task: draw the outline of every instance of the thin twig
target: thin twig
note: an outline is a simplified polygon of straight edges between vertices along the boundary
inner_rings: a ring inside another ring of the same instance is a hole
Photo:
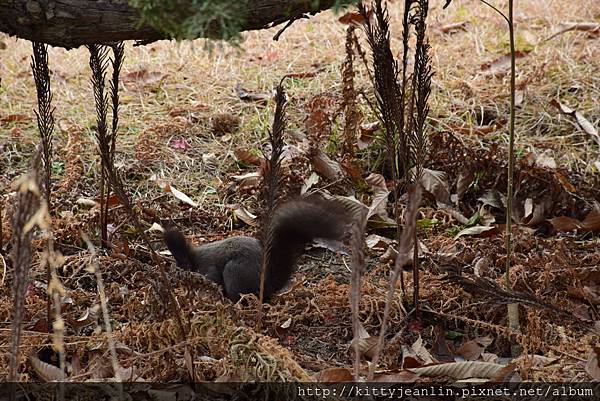
[[[417,184],[409,192],[409,201],[405,216],[405,227],[399,240],[398,253],[396,257],[394,269],[391,276],[385,305],[383,318],[376,348],[368,374],[367,381],[371,381],[378,363],[383,346],[391,307],[397,282],[401,271],[410,259],[410,251],[412,243],[413,232],[416,228],[416,215],[418,211],[421,200],[421,187]],[[403,311],[406,316],[406,310]]]

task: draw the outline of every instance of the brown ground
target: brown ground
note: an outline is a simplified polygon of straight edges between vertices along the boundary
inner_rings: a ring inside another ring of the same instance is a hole
[[[578,110],[597,128],[600,120],[600,60],[597,34],[574,30],[545,41],[566,22],[600,22],[600,3],[585,0],[561,1],[523,0],[516,2],[517,48],[527,55],[518,60],[517,86],[522,99],[517,112],[516,213],[525,214],[526,203],[546,207],[537,225],[528,225],[526,219],[515,228],[514,256],[510,279],[514,289],[568,312],[569,319],[556,310],[521,305],[521,335],[507,335],[506,307],[469,293],[443,279],[446,271],[460,269],[469,276],[480,275],[504,284],[505,242],[502,235],[454,237],[464,227],[429,198],[422,207],[419,237],[427,249],[422,258],[421,298],[426,311],[420,319],[406,318],[396,302],[391,312],[390,342],[385,348],[382,369],[397,369],[403,360],[400,346],[410,347],[420,334],[429,353],[442,360],[434,330],[441,328],[454,347],[485,335],[493,337],[486,360],[509,357],[510,342],[520,343],[525,354],[543,356],[514,360],[523,379],[590,381],[584,365],[598,342],[600,283],[597,227],[586,233],[563,230],[552,218],[562,215],[583,221],[600,202],[600,169],[598,143],[549,103],[553,98]],[[277,43],[271,40],[276,30],[247,33],[241,49],[222,46],[207,52],[203,40],[182,43],[162,42],[134,48],[127,44],[122,89],[117,164],[146,223],[173,221],[198,242],[254,231],[234,215],[235,204],[256,211],[256,187],[240,188],[233,177],[256,170],[238,161],[233,151],[263,149],[275,106],[241,101],[235,89],[238,84],[251,93],[269,93],[285,74],[314,73],[310,78],[287,78],[289,133],[303,133],[309,102],[317,93],[333,98],[333,110],[341,98],[340,65],[344,58],[345,27],[330,13],[295,23]],[[49,57],[56,110],[53,231],[57,247],[67,258],[59,273],[66,295],[61,311],[66,323],[65,343],[69,374],[74,380],[114,376],[99,325],[99,298],[95,276],[83,269],[93,260],[99,261],[109,302],[110,321],[118,342],[118,364],[147,380],[182,380],[187,374],[184,351],[173,315],[166,315],[154,284],[157,275],[146,248],[117,204],[110,214],[115,227],[115,252],[91,258],[80,238],[80,229],[98,242],[97,211],[77,204],[79,198],[96,199],[99,166],[93,137],[94,116],[87,51],[51,49]],[[351,367],[351,316],[348,301],[350,259],[320,249],[303,258],[296,285],[267,308],[262,329],[254,332],[256,305],[232,306],[199,279],[171,274],[182,316],[193,327],[189,337],[199,378],[307,379],[306,375],[332,367]],[[435,1],[430,12],[429,31],[435,72],[430,117],[431,148],[428,168],[446,171],[453,194],[460,176],[473,174],[472,184],[457,207],[468,219],[479,209],[478,197],[494,188],[505,194],[506,121],[508,117],[508,77],[502,70],[495,76],[488,73],[508,51],[504,20],[478,1],[456,0],[446,11]],[[0,37],[8,48],[0,51],[0,174],[4,235],[3,260],[7,260],[9,225],[15,180],[25,172],[38,139],[34,113],[35,89],[29,68],[31,49],[29,42]],[[55,363],[46,329],[45,273],[36,256],[32,270],[33,284],[28,288],[22,353]],[[383,252],[370,248],[359,315],[369,334],[377,335],[385,303],[387,266],[378,260]],[[0,378],[6,373],[12,301],[9,295],[12,276],[8,269],[0,282],[0,347],[3,351]],[[187,206],[149,180],[155,174],[192,198],[199,206]],[[362,154],[367,173],[379,172],[377,144]],[[356,87],[371,96],[372,89],[363,64],[357,61]],[[393,47],[400,48],[399,1],[392,4]],[[33,363],[24,359],[21,368],[23,380],[45,377]],[[300,183],[310,175],[309,164],[293,165]],[[323,178],[315,185],[342,194],[338,185]],[[361,97],[364,122],[374,121],[373,113]],[[158,233],[149,233],[157,249],[164,250]],[[444,32],[449,24],[465,22],[457,32]],[[493,208],[496,222],[504,222],[504,212]],[[370,204],[364,184],[356,194]],[[343,117],[333,123],[334,132],[342,131]],[[412,299],[412,280],[407,277],[408,299]],[[368,233],[389,234],[372,228]],[[327,150],[336,150],[333,138]]]

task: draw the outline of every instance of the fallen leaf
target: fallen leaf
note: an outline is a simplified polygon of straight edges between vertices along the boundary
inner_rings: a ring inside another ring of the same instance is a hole
[[[535,158],[535,165],[538,167],[543,168],[556,169],[557,165],[555,160],[553,156],[553,152],[551,149],[547,149],[543,152],[538,154]]]
[[[292,78],[299,79],[312,78],[316,76],[317,76],[320,71],[309,71],[309,72],[289,73],[284,75],[285,78]]]
[[[503,121],[499,122],[495,122],[491,124],[487,125],[468,125],[448,124],[448,127],[452,132],[457,133],[464,135],[474,135],[472,134],[481,135],[487,135],[497,131],[505,125]]]
[[[412,350],[424,364],[428,364],[435,363],[436,361],[425,347],[422,339],[420,334],[418,338],[411,346]]]
[[[590,353],[585,367],[585,371],[596,381],[600,381],[600,347],[593,347]]]
[[[385,183],[385,180],[381,174],[372,173],[364,179],[371,187],[374,192],[371,205],[366,216],[367,220],[373,216],[378,216],[385,220],[389,219],[387,212],[387,203],[389,192]]]
[[[305,194],[310,188],[319,182],[320,177],[319,176],[316,172],[312,172],[309,177],[304,180],[301,190],[301,194]]]
[[[58,367],[42,361],[38,358],[34,356],[29,356],[28,360],[34,370],[42,380],[47,381],[45,382],[60,381],[65,380],[67,376],[65,372]]]
[[[423,376],[436,377],[448,376],[455,379],[482,378],[486,378],[490,379],[497,375],[506,366],[494,363],[475,361],[467,361],[463,362],[445,363],[412,369],[408,369],[412,372]]]
[[[319,149],[316,154],[311,158],[314,170],[326,178],[330,180],[334,180],[338,179],[343,176],[343,172],[342,168],[339,163],[331,159],[326,153]]]
[[[20,122],[25,121],[31,120],[31,116],[24,114],[10,114],[0,118],[0,123]]]
[[[438,360],[443,362],[454,361],[454,353],[452,349],[451,350],[452,342],[446,341],[446,334],[444,330],[440,325],[435,325],[434,330],[435,338],[432,347],[432,355]]]
[[[346,382],[353,381],[354,379],[351,372],[349,368],[329,368],[321,371],[317,373],[314,377],[316,382],[324,382],[328,383],[337,382]]]
[[[375,234],[371,234],[365,238],[365,242],[368,249],[382,251],[386,249],[391,245],[392,241],[391,239]]]
[[[567,106],[555,99],[552,99],[550,103],[553,106],[557,108],[564,114],[574,117],[580,128],[587,134],[600,146],[600,135],[597,130],[592,124],[592,123],[583,116],[583,114],[578,111]]]
[[[352,11],[353,12],[348,12],[338,18],[338,21],[343,24],[349,25],[350,24],[357,26],[359,26],[365,23],[365,18],[360,12],[356,12]],[[367,13],[367,18],[371,19],[373,15],[373,10],[368,8]]]
[[[497,227],[493,226],[474,226],[472,227],[468,227],[460,231],[454,238],[455,240],[461,237],[466,235],[471,236],[478,236],[484,234],[491,234],[496,232],[497,231]]]
[[[461,21],[463,22],[458,22],[447,24],[441,27],[440,30],[444,33],[448,33],[450,34],[455,33],[460,31],[464,31],[468,30],[466,29],[468,22],[466,21]]]
[[[561,23],[559,28],[551,35],[544,40],[547,41],[557,36],[570,31],[581,31],[586,32],[597,35],[600,35],[600,23],[596,22],[574,22],[570,23]]]
[[[356,345],[358,345],[358,350],[359,356],[370,360],[374,355],[376,348],[378,337],[372,337],[366,330],[360,321],[357,323],[359,324],[358,331],[352,341],[350,345],[350,350],[354,351]]]
[[[252,102],[257,103],[261,105],[266,105],[269,100],[274,96],[272,92],[268,93],[260,93],[250,92],[243,88],[238,84],[235,89],[238,96],[240,100],[248,102]]]
[[[360,129],[357,141],[357,145],[360,150],[366,149],[367,147],[371,145],[375,138],[375,134],[380,128],[380,122],[373,122],[371,123],[360,124]]]
[[[193,207],[197,207],[199,205],[188,197],[188,196],[171,185],[165,181],[159,178],[155,175],[152,175],[149,179],[150,181],[154,181],[160,189],[161,188],[163,191],[172,193],[175,197],[181,201],[190,205]]]
[[[509,72],[510,68],[511,60],[511,54],[506,54],[490,62],[484,64],[481,66],[482,76],[490,76],[503,75]],[[527,51],[521,51],[517,50],[515,53],[515,58],[518,59],[526,57],[530,53]]]
[[[202,155],[202,162],[204,166],[208,169],[212,169],[213,170],[217,169],[219,165],[219,161],[217,157],[214,153],[207,153]]]
[[[522,90],[516,90],[515,95],[515,106],[517,107],[521,106],[524,100],[524,91]]]
[[[596,232],[600,231],[600,210],[597,208],[593,208],[586,216],[583,221],[566,216],[561,216],[548,220],[557,231],[568,232],[577,230],[579,232]]]
[[[505,210],[506,206],[506,197],[498,191],[494,189],[492,189],[485,192],[482,196],[477,199],[485,205],[491,206],[496,208],[500,210]]]
[[[234,154],[238,160],[246,164],[258,166],[262,166],[266,164],[266,159],[262,156],[257,155],[250,151],[242,149],[235,149]]]
[[[464,195],[471,184],[475,178],[475,175],[473,171],[469,170],[462,169],[459,173],[456,186],[456,192],[459,198],[460,199]]]
[[[567,192],[574,193],[577,191],[573,184],[562,174],[555,170],[554,174],[555,178],[560,182],[563,187]]]
[[[429,192],[435,197],[436,201],[446,204],[450,204],[450,191],[446,173],[442,171],[433,170],[425,168],[422,172],[420,179],[420,183],[425,190]]]
[[[243,207],[239,205],[237,205],[234,209],[233,211],[235,216],[241,220],[245,223],[250,226],[257,226],[258,224],[257,217]]]
[[[375,375],[373,379],[374,382],[393,383],[413,383],[417,381],[421,376],[406,369],[404,369],[393,373]]]
[[[257,187],[260,183],[262,175],[259,171],[252,172],[242,175],[235,175],[231,177],[238,182],[238,189],[244,190]]]
[[[142,69],[140,70],[131,72],[124,75],[122,79],[122,83],[136,83],[144,85],[156,83],[162,81],[168,75],[161,72],[155,71],[151,72],[146,69]]]
[[[461,356],[467,360],[473,361],[479,359],[482,354],[488,346],[492,343],[493,339],[490,337],[480,337],[473,340],[465,342],[463,345],[456,350],[456,354]]]

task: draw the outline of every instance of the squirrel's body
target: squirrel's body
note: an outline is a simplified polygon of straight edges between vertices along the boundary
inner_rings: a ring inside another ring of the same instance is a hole
[[[284,204],[275,211],[272,218],[271,229],[272,240],[269,261],[265,275],[264,298],[267,300],[287,284],[294,270],[296,261],[303,251],[305,246],[316,238],[321,238],[339,240],[344,236],[348,215],[345,209],[332,201],[312,198],[291,201]],[[262,261],[262,246],[259,240],[244,236],[238,236],[194,247],[190,246],[179,231],[169,230],[164,234],[167,246],[181,268],[198,272],[223,287],[226,295],[233,301],[239,300],[241,294],[253,293],[258,295],[260,286],[260,273]]]

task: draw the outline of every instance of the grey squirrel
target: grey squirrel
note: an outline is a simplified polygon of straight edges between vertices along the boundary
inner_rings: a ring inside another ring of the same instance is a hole
[[[272,236],[271,252],[265,275],[264,298],[266,302],[287,284],[294,270],[297,259],[303,253],[305,246],[317,238],[340,240],[345,236],[350,219],[350,212],[337,202],[317,197],[309,197],[286,202],[274,211],[271,224]],[[165,231],[165,242],[180,268],[199,272],[207,278],[223,287],[226,296],[236,303],[240,298],[240,294],[255,293],[258,297],[260,282],[260,272],[262,260],[262,245],[258,239],[245,236],[237,236],[198,246],[191,246],[180,231],[169,229]]]

